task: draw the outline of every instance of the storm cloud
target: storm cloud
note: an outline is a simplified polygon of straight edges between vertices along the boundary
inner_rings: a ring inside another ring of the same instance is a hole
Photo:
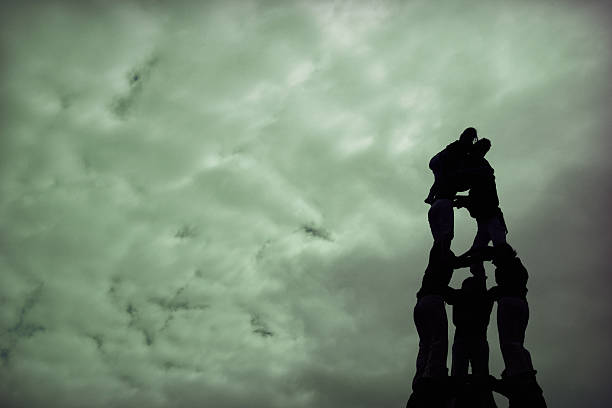
[[[418,341],[411,314],[431,243],[423,200],[433,179],[427,160],[471,125],[493,142],[488,158],[495,169],[501,203],[510,232],[508,238],[528,267],[531,316],[526,342],[550,407],[608,407],[612,399],[606,375],[612,362],[610,289],[611,198],[610,167],[611,39],[609,11],[601,2],[502,1],[318,1],[164,2],[160,1],[5,3],[1,6],[0,128],[0,399],[6,407],[239,407],[356,407],[403,406],[409,395]],[[467,250],[475,232],[475,222],[457,210],[454,251]],[[492,374],[503,369],[493,315],[490,333]]]

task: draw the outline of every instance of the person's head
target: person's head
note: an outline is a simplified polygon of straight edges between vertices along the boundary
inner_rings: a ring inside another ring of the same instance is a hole
[[[472,154],[476,155],[478,157],[484,157],[491,147],[491,142],[490,140],[486,138],[482,138],[475,142],[472,148]]]
[[[501,266],[511,261],[517,257],[517,253],[511,245],[507,243],[496,245],[493,250],[493,256],[492,263],[496,266]]]
[[[467,127],[461,134],[459,138],[460,143],[467,146],[472,145],[477,139],[478,141],[477,133],[476,129],[472,127]]]
[[[501,264],[496,265],[495,274],[495,280],[498,286],[504,286],[525,287],[528,280],[528,273],[525,267],[521,261],[516,255]]]

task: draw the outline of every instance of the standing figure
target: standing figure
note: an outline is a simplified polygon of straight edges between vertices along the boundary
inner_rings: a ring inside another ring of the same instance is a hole
[[[450,144],[430,160],[429,167],[433,171],[435,180],[425,201],[432,205],[427,214],[434,241],[440,243],[444,248],[449,249],[454,233],[454,227],[453,200],[458,191],[464,191],[468,188],[462,184],[457,171],[464,167],[473,143],[477,138],[476,129],[470,127],[464,130],[458,140]]]
[[[448,323],[444,300],[443,296],[452,276],[455,257],[453,253],[438,243],[434,243],[430,252],[429,261],[423,277],[421,289],[417,292],[417,300],[413,316],[419,339],[419,349],[416,364],[416,372],[412,384],[413,392],[406,407],[426,407],[430,408],[444,407],[447,399],[446,393],[448,378],[447,360],[448,348]]]
[[[477,133],[476,129],[472,127],[468,127],[463,131],[458,140],[453,142],[448,145],[444,149],[433,156],[429,163],[429,167],[432,171],[434,175],[434,182],[427,197],[424,201],[428,204],[432,204],[437,198],[449,197],[449,193],[454,190],[454,172],[458,169],[462,168],[469,152],[473,144],[477,139]]]
[[[546,404],[540,387],[537,382],[530,354],[524,346],[525,334],[529,317],[529,306],[526,298],[527,288],[528,272],[510,245],[504,244],[495,249],[495,256],[492,260],[496,267],[495,276],[497,286],[490,289],[497,301],[497,319],[500,347],[505,365],[501,380],[494,382],[494,390],[508,397],[511,408],[527,407],[534,408],[545,408]]]
[[[461,176],[467,180],[470,187],[468,196],[456,196],[454,206],[458,208],[466,207],[471,217],[475,218],[477,223],[477,232],[471,248],[458,258],[463,259],[485,249],[491,240],[494,247],[506,243],[507,230],[503,214],[499,206],[499,202],[495,180],[494,171],[485,157],[491,146],[490,140],[484,138],[477,141],[473,146],[467,168],[461,171]],[[482,261],[471,262],[470,269],[473,275],[484,277],[485,271]]]
[[[471,276],[464,280],[460,289],[447,288],[445,299],[447,303],[453,306],[453,315],[452,319],[455,326],[454,340],[452,350],[452,358],[451,375],[457,387],[456,407],[464,406],[490,408],[496,407],[491,391],[488,386],[489,366],[489,347],[487,339],[487,330],[494,301],[492,295],[487,292],[485,278]],[[472,374],[468,379],[468,372],[470,364],[472,369]]]

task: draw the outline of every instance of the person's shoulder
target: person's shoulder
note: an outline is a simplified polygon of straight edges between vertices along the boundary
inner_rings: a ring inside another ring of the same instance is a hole
[[[486,167],[492,171],[493,171],[493,168],[488,160],[484,157],[482,157],[481,160],[482,165],[485,167]]]
[[[477,159],[477,167],[479,167],[483,172],[484,173],[490,175],[494,175],[494,170],[487,159],[483,157]]]
[[[450,151],[455,151],[460,149],[461,148],[459,140],[457,140],[452,142],[446,146],[445,150]]]

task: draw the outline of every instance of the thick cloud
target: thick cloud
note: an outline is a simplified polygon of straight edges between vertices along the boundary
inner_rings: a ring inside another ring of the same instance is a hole
[[[470,124],[494,142],[489,158],[496,170],[500,198],[510,229],[509,238],[530,270],[531,319],[526,340],[551,407],[583,406],[605,407],[612,399],[605,376],[611,362],[609,247],[611,241],[609,164],[610,48],[609,13],[600,3],[446,1],[443,7],[424,1],[322,1],[314,2],[185,2],[173,6],[158,2],[50,2],[43,5],[2,5],[1,33],[0,254],[0,383],[3,406],[236,407],[347,407],[402,406],[409,395],[418,339],[412,321],[412,309],[431,243],[423,200],[432,180],[426,162]],[[465,213],[457,212],[454,249],[459,252],[469,247],[476,226]],[[502,368],[493,320],[490,332],[492,372],[498,375]]]

